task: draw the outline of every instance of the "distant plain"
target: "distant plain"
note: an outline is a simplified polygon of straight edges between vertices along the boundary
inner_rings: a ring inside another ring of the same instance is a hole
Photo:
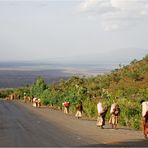
[[[0,65],[0,88],[12,88],[29,85],[33,83],[37,77],[41,76],[42,77],[43,77],[46,83],[51,83],[59,81],[61,79],[67,79],[71,76],[78,75],[93,76],[111,71],[112,68],[106,65],[100,64],[101,65],[87,64],[64,64],[54,63],[36,62],[1,62]]]

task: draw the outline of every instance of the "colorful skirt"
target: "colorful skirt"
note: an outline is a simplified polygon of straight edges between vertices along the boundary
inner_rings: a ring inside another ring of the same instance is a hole
[[[118,116],[112,115],[111,116],[109,122],[110,124],[117,125],[118,121]]]
[[[99,126],[102,126],[103,124],[103,120],[102,116],[98,116],[97,120],[97,124],[95,125]]]
[[[80,118],[82,117],[82,112],[81,111],[77,111],[75,117],[79,117],[77,118],[81,117]]]

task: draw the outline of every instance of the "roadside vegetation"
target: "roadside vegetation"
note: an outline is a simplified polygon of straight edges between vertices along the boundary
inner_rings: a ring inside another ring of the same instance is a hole
[[[119,68],[114,70],[110,74],[99,75],[95,77],[82,77],[74,76],[67,80],[60,80],[59,82],[47,85],[44,81],[44,78],[38,77],[34,83],[30,86],[14,89],[10,89],[0,90],[0,98],[4,98],[13,93],[14,93],[21,98],[23,98],[24,92],[29,96],[34,96],[40,98],[43,104],[46,105],[52,106],[55,108],[62,109],[62,103],[66,100],[71,103],[70,110],[71,113],[75,112],[75,106],[80,100],[83,102],[84,112],[85,117],[93,119],[97,119],[97,109],[96,105],[97,105],[99,99],[101,99],[104,105],[110,107],[114,100],[116,100],[120,107],[121,113],[119,121],[121,125],[132,127],[138,129],[140,128],[141,111],[141,107],[140,100],[143,99],[148,100],[148,55],[138,62],[135,58],[129,65],[123,66],[125,65],[119,65]],[[109,111],[106,118],[109,119]]]

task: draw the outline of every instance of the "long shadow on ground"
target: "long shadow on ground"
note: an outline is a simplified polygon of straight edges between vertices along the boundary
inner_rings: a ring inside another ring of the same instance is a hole
[[[144,140],[133,141],[119,142],[110,143],[106,144],[96,144],[92,145],[94,144],[90,145],[84,145],[80,147],[148,147],[148,139],[142,139]]]

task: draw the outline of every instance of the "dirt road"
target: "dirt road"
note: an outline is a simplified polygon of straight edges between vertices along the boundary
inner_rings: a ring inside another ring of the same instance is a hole
[[[21,102],[17,101],[11,101],[1,100],[0,103],[0,146],[3,147],[7,146],[16,147],[51,147],[55,146],[59,147],[61,146],[68,147],[73,146],[77,147],[82,146],[88,147],[99,146],[103,147],[110,146],[114,147],[117,146],[135,146],[137,147],[148,146],[148,140],[145,140],[141,131],[138,131],[126,128],[120,128],[117,130],[110,129],[108,125],[104,129],[100,129],[96,127],[96,122],[94,121],[83,120],[83,119],[78,120],[74,116],[64,115],[63,112],[59,111],[52,110],[48,108],[39,108],[41,109],[34,108],[29,104],[25,104]]]

